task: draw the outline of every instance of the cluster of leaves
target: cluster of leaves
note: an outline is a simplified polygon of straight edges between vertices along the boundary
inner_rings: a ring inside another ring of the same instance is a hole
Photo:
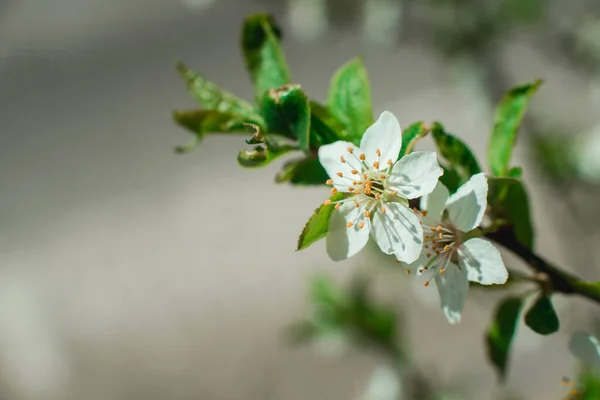
[[[238,154],[238,161],[241,166],[250,168],[265,166],[275,159],[292,151],[300,151],[304,154],[287,162],[276,176],[276,182],[289,182],[293,184],[322,184],[328,179],[316,156],[319,146],[341,140],[359,143],[361,135],[373,121],[369,84],[367,72],[359,58],[351,60],[334,73],[325,104],[310,99],[299,84],[292,83],[289,69],[280,45],[281,32],[270,15],[260,14],[246,18],[242,31],[241,42],[245,63],[254,86],[255,105],[223,89],[180,63],[178,68],[190,92],[200,105],[201,109],[175,111],[174,116],[177,123],[191,132],[195,137],[187,144],[176,149],[180,152],[189,152],[199,144],[207,133],[247,133],[251,127],[255,135],[245,142],[256,147],[251,150],[241,150]]]
[[[293,151],[301,152],[302,156],[288,161],[276,177],[276,181],[297,184],[323,184],[328,177],[317,159],[319,146],[341,140],[359,144],[363,133],[373,122],[370,87],[366,70],[359,58],[350,61],[333,74],[325,105],[310,99],[300,85],[291,83],[290,73],[280,46],[281,32],[270,15],[252,15],[244,21],[241,41],[245,62],[254,86],[255,105],[226,91],[181,64],[178,68],[192,94],[201,105],[201,109],[175,112],[175,120],[194,135],[192,142],[178,149],[182,152],[191,151],[207,133],[247,133],[251,129],[254,133],[245,143],[254,146],[251,150],[241,150],[238,155],[238,163],[244,167],[258,167],[266,165],[276,158]],[[541,82],[536,81],[511,89],[498,104],[487,151],[489,217],[491,225],[483,228],[483,234],[513,251],[544,277],[539,279],[538,274],[527,278],[540,284],[537,296],[524,316],[525,324],[542,336],[559,330],[559,321],[550,298],[554,292],[577,293],[600,302],[600,285],[582,281],[546,262],[534,253],[534,236],[526,187],[523,182],[521,167],[511,166],[511,156],[526,107]],[[313,297],[318,305],[317,314],[297,328],[298,337],[309,338],[326,333],[350,332],[354,343],[369,343],[400,356],[395,344],[396,326],[394,314],[389,310],[371,309],[365,299],[365,292],[359,284],[351,296],[334,290],[325,280],[313,284]],[[430,133],[437,147],[444,173],[440,179],[452,193],[473,175],[482,172],[481,164],[466,144],[436,121],[430,126],[417,121],[403,132],[401,157],[411,152],[416,142]],[[486,336],[489,357],[501,377],[505,378],[511,343],[527,297],[523,295],[509,297],[501,301]],[[321,205],[309,219],[299,238],[297,249],[303,249],[326,236],[333,205]],[[336,201],[343,194],[337,193],[330,200]]]
[[[384,355],[394,355],[392,362],[401,362],[404,357],[401,347],[401,339],[396,312],[391,308],[375,305],[369,296],[368,289],[368,282],[366,278],[356,277],[351,285],[350,290],[345,290],[334,283],[330,277],[319,276],[312,279],[309,295],[312,305],[312,314],[309,319],[299,322],[290,328],[291,337],[297,344],[322,339],[336,339],[360,347],[368,347],[383,351]]]

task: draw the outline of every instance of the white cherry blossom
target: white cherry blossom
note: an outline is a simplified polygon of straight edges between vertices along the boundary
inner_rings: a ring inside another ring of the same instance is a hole
[[[569,344],[569,348],[572,354],[582,362],[588,366],[600,371],[600,343],[596,337],[585,332],[578,331],[572,334]]]
[[[371,235],[385,254],[394,254],[398,260],[410,263],[417,259],[421,251],[423,243],[423,233],[419,219],[415,212],[408,208],[408,199],[413,199],[431,193],[443,171],[439,166],[434,152],[414,152],[398,160],[398,156],[402,145],[402,135],[399,123],[393,114],[386,111],[364,133],[359,148],[350,142],[340,141],[320,147],[318,154],[320,162],[330,177],[327,183],[332,186],[331,193],[345,192],[345,199],[336,202],[336,209],[330,219],[326,242],[329,256],[336,261],[343,260],[353,256],[363,249]],[[332,203],[328,199],[325,204]]]
[[[469,238],[466,234],[479,226],[487,206],[487,179],[483,173],[475,174],[450,197],[448,189],[440,182],[432,193],[420,199],[423,218],[424,244],[421,255],[417,261],[408,266],[410,270],[417,270],[418,274],[429,274],[429,279],[424,283],[427,287],[431,279],[435,279],[443,312],[449,322],[453,324],[460,322],[462,310],[465,302],[470,280],[485,285],[506,283],[508,276],[508,272],[497,249],[490,242],[477,237]]]

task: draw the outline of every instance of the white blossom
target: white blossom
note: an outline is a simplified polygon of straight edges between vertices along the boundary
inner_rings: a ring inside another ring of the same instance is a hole
[[[398,260],[409,263],[417,259],[421,251],[423,243],[423,234],[419,219],[415,212],[408,208],[408,199],[413,199],[431,193],[443,171],[439,166],[434,152],[414,152],[398,160],[398,156],[402,145],[402,135],[399,123],[393,114],[386,111],[364,133],[359,148],[350,142],[340,141],[327,145],[321,146],[318,153],[320,162],[330,177],[327,183],[333,186],[332,193],[345,192],[347,196],[342,200],[336,202],[336,209],[330,219],[326,242],[329,256],[334,260],[339,261],[353,256],[363,249],[371,235],[385,254],[394,254]],[[326,204],[332,203],[327,199]]]
[[[581,361],[588,366],[596,369],[596,370],[600,369],[600,343],[596,337],[590,334],[580,331],[573,333],[570,340],[569,347],[572,354]]]
[[[418,260],[409,266],[409,270],[417,270],[418,274],[429,274],[429,279],[424,283],[427,287],[431,279],[435,280],[441,302],[443,312],[449,322],[454,324],[459,322],[469,286],[469,280],[485,285],[506,283],[508,276],[508,272],[497,249],[490,242],[477,237],[469,238],[466,234],[479,226],[487,206],[487,179],[483,173],[475,174],[450,197],[448,189],[440,182],[431,194],[421,199],[421,207],[423,216],[424,242],[423,250]]]

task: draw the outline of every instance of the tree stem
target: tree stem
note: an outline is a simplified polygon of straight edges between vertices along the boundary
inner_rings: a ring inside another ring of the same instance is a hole
[[[509,249],[523,260],[532,269],[537,272],[545,273],[549,278],[553,291],[571,295],[579,295],[600,304],[600,285],[587,282],[579,277],[558,267],[535,253],[518,242],[512,233],[510,229],[501,229],[490,233],[485,236]]]

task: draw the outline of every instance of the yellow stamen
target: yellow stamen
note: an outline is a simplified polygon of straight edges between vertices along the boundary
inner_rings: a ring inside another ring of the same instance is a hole
[[[357,170],[353,170],[350,172],[354,175],[358,174],[358,171]]]
[[[340,177],[343,177],[343,173],[341,172],[337,172],[336,175]]]
[[[377,156],[380,157],[381,157],[381,152],[378,148],[376,151]]]
[[[326,199],[328,200],[325,200],[323,204],[326,205],[327,205],[331,204],[331,200],[330,199]]]
[[[353,154],[354,149],[352,147],[348,147],[347,150],[350,154]]]
[[[362,154],[359,155],[359,159],[362,161],[364,161],[366,158],[365,154],[360,153]]]
[[[340,208],[342,204],[343,203],[337,203],[335,206],[335,208],[336,210]]]
[[[369,218],[370,216],[370,211],[368,210],[366,210],[363,214],[365,218]]]
[[[373,167],[377,169],[379,168],[379,163],[380,162],[376,161],[374,162],[373,163]]]
[[[346,162],[343,156],[340,156],[340,161],[341,163],[345,163]]]
[[[354,225],[353,224],[352,222],[348,222],[346,226],[348,227],[346,228],[350,228]]]
[[[333,186],[333,181],[332,179],[328,179],[326,182],[326,184],[331,186],[332,184]]]
[[[360,222],[359,225],[359,229],[363,229],[363,228],[365,224],[364,222]]]

